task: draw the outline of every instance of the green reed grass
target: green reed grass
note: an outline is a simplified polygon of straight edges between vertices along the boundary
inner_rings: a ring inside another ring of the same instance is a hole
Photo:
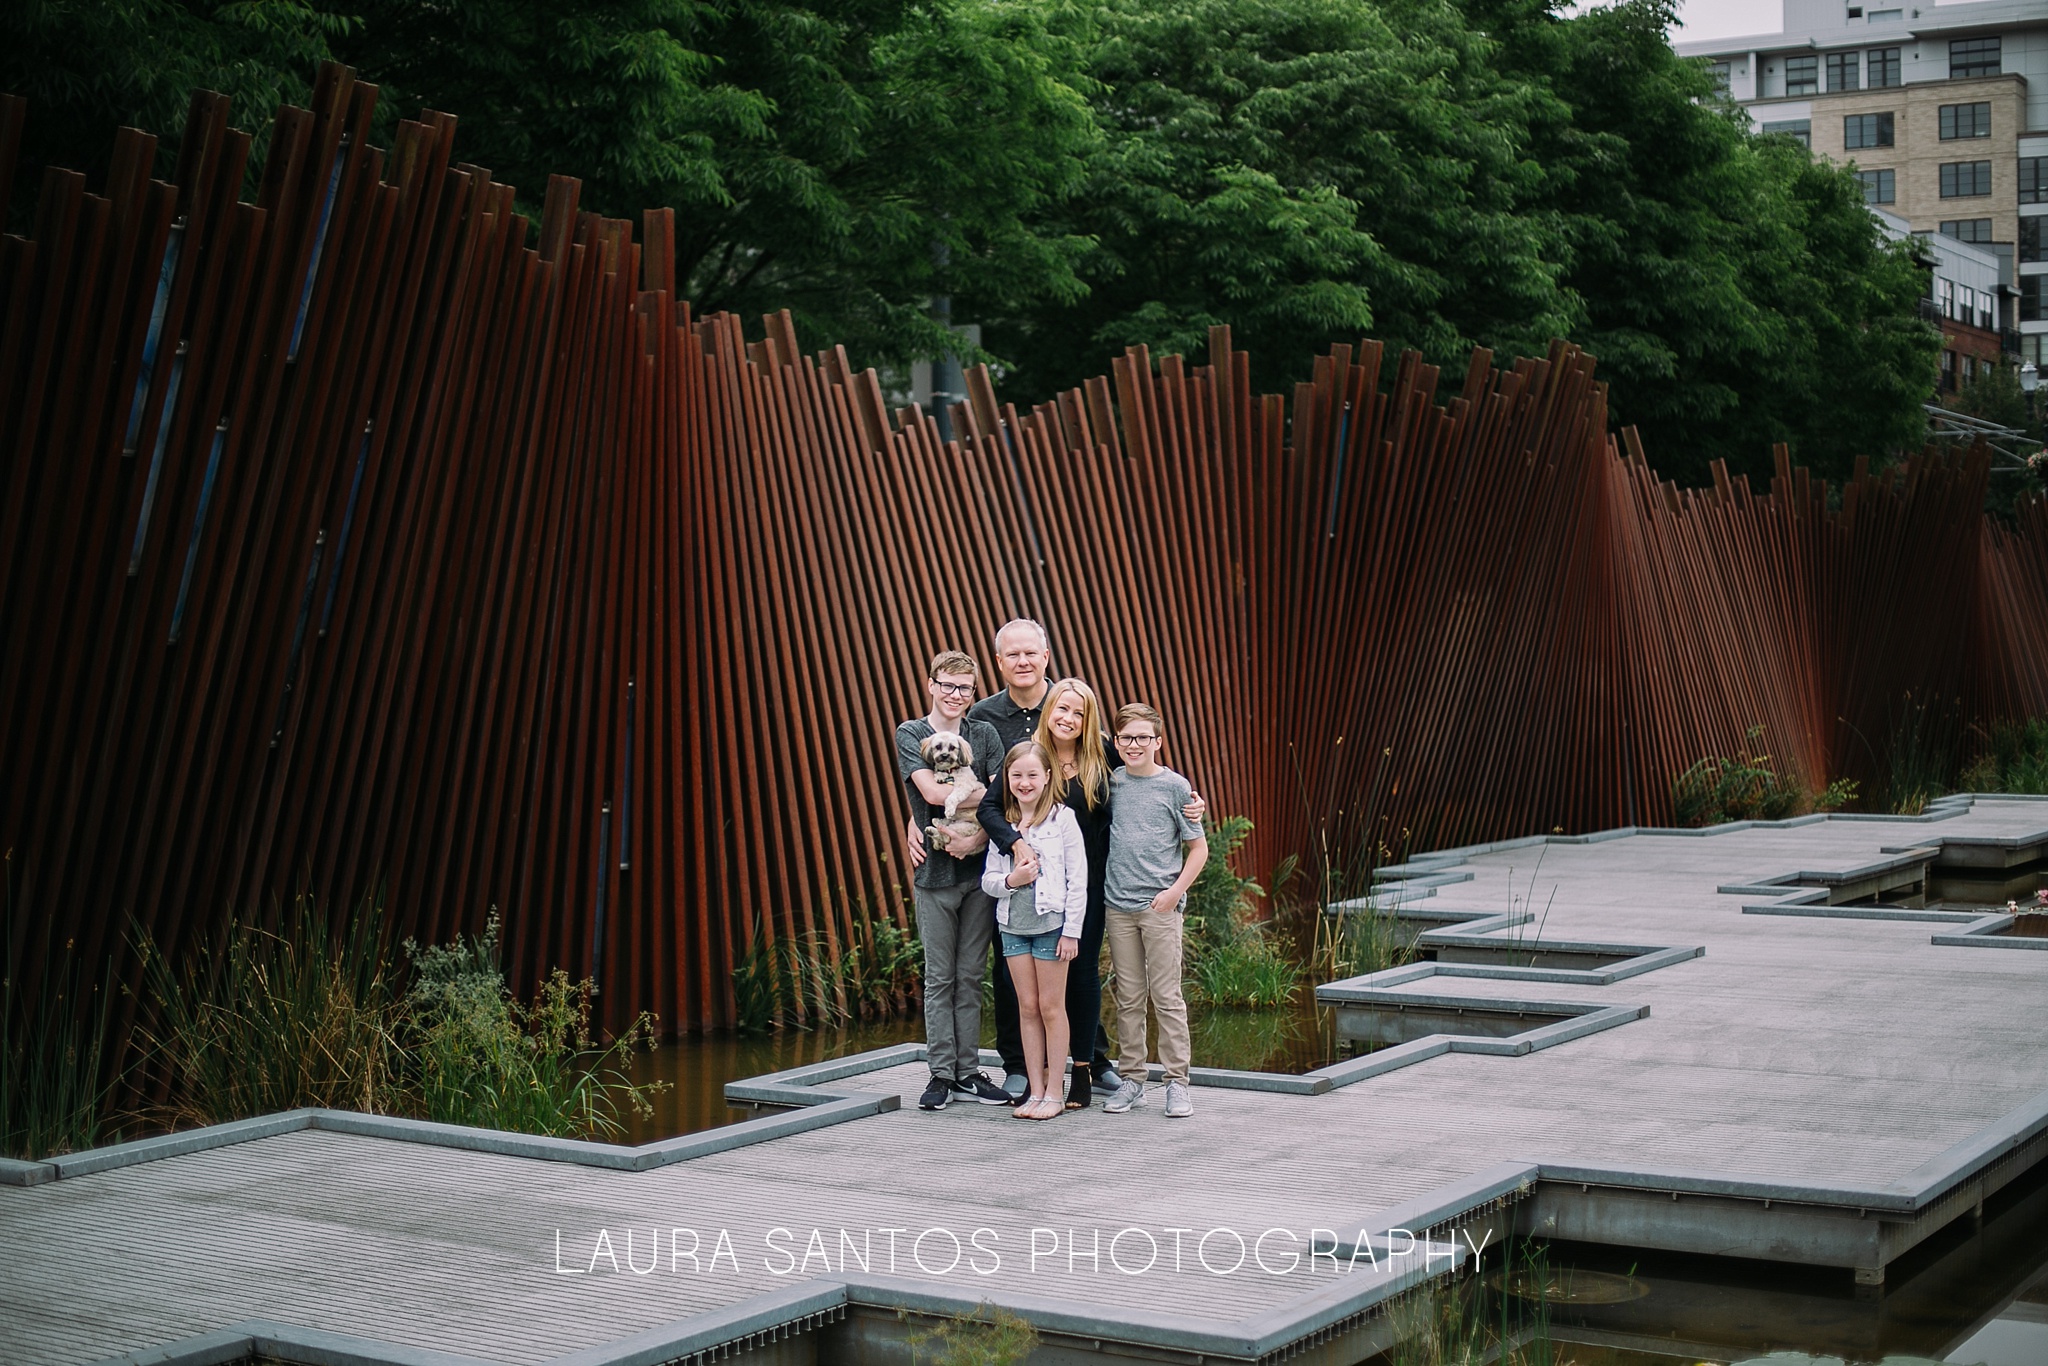
[[[1375,1361],[1383,1366],[1560,1366],[1559,1351],[1550,1334],[1550,1289],[1555,1282],[1546,1251],[1540,1244],[1517,1242],[1504,1245],[1499,1252],[1501,1270],[1488,1273],[1483,1262],[1467,1272],[1417,1288],[1398,1298],[1387,1310],[1397,1341]]]
[[[1185,927],[1185,971],[1194,999],[1212,1005],[1269,1010],[1289,1003],[1298,993],[1302,967],[1291,941],[1259,916],[1259,902],[1267,893],[1254,879],[1238,874],[1232,861],[1253,827],[1248,817],[1235,816],[1204,824],[1210,856],[1189,891]]]
[[[96,983],[76,954],[74,941],[66,940],[61,950],[48,938],[34,964],[18,962],[15,957],[16,923],[12,894],[12,851],[5,856],[6,914],[0,921],[0,1058],[0,1157],[36,1159],[95,1146],[109,1131],[107,1104],[118,1079],[109,1065],[114,979],[111,958]]]
[[[1772,756],[1760,750],[1764,729],[1755,725],[1746,732],[1744,743],[1735,756],[1706,756],[1673,779],[1671,792],[1675,819],[1679,826],[1696,827],[1745,820],[1778,820],[1812,811],[1834,811],[1856,797],[1857,784],[1840,778],[1818,791],[1810,790],[1794,775],[1779,773]]]
[[[401,992],[386,965],[381,909],[367,899],[344,927],[333,927],[315,897],[301,893],[271,928],[246,921],[232,922],[221,937],[175,965],[145,932],[138,937],[148,1009],[137,1025],[133,1042],[148,1068],[167,1086],[169,1097],[152,1116],[169,1126],[202,1125],[301,1107],[328,1107],[387,1114],[405,1111]]]
[[[1985,733],[1980,754],[1960,778],[1965,791],[2048,794],[2048,717],[2034,717],[2023,720],[1996,723]]]
[[[300,1107],[337,1108],[550,1135],[607,1139],[622,1133],[625,1107],[648,1112],[647,1094],[666,1084],[634,1085],[625,1073],[629,1050],[652,1042],[654,1019],[643,1012],[618,1039],[600,1046],[591,1035],[592,981],[573,982],[558,967],[528,1003],[513,998],[499,962],[498,921],[493,915],[482,936],[426,949],[407,941],[408,975],[390,959],[380,908],[366,899],[344,927],[333,927],[313,896],[301,894],[273,928],[240,922],[175,966],[146,936],[141,937],[148,1011],[135,1030],[134,1046],[152,1078],[168,1096],[148,1117],[165,1128],[209,1124]]]
[[[748,940],[732,971],[736,1027],[746,1033],[789,1027],[802,1028],[881,1016],[914,1005],[921,982],[924,949],[914,932],[886,917],[868,913],[864,903],[857,902],[849,919],[851,933],[835,954],[833,942],[815,928],[796,935],[772,934],[757,912]]]

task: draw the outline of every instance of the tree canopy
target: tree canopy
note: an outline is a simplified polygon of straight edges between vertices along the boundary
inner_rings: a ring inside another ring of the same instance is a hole
[[[938,353],[950,339],[928,311],[933,294],[951,295],[957,319],[978,321],[1009,393],[1035,399],[1099,371],[1126,344],[1200,357],[1209,325],[1231,323],[1263,386],[1284,386],[1329,344],[1369,334],[1459,369],[1470,345],[1535,354],[1556,334],[1598,357],[1618,421],[1637,423],[1660,471],[1698,482],[1716,457],[1740,472],[1767,472],[1774,440],[1826,474],[1917,441],[1939,340],[1914,312],[1925,281],[1907,249],[1885,241],[1850,175],[1783,138],[1761,137],[1669,43],[1672,0],[1633,0],[1567,17],[1552,0],[553,0],[21,0],[0,14],[0,85],[33,101],[14,219],[42,164],[102,168],[118,122],[176,136],[188,90],[203,85],[234,96],[237,122],[260,133],[275,102],[304,100],[316,62],[335,56],[384,88],[383,125],[424,105],[457,115],[461,151],[536,202],[550,172],[581,177],[584,205],[619,217],[664,204],[678,209],[679,274],[699,309],[794,310],[809,337],[887,366]]]

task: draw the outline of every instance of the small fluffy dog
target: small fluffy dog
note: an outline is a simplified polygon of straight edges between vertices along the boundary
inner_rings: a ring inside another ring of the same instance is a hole
[[[940,851],[961,850],[971,853],[982,830],[972,814],[985,789],[972,770],[974,755],[972,747],[959,733],[936,732],[921,742],[920,753],[937,778],[952,787],[944,806],[944,819],[935,821],[926,829],[926,838],[931,847]]]

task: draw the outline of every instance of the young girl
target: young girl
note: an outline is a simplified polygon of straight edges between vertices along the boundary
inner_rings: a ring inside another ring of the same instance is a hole
[[[1085,913],[1089,870],[1083,838],[1073,812],[1061,800],[1064,786],[1045,747],[1034,738],[1015,745],[1004,758],[1005,815],[1018,829],[1038,860],[1035,869],[1014,870],[1008,851],[990,845],[981,885],[996,901],[996,917],[1004,956],[1017,992],[1030,1093],[1012,1112],[1017,1118],[1049,1119],[1063,1113],[1063,1076],[1069,1045],[1069,1024],[1064,1003],[1069,962],[1076,956]]]

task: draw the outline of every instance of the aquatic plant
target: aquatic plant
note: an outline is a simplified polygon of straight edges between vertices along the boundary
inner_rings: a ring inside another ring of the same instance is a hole
[[[914,931],[867,911],[864,903],[856,903],[849,918],[850,936],[839,946],[815,929],[795,935],[770,933],[762,917],[755,915],[746,949],[737,956],[732,974],[736,1028],[747,1033],[787,1027],[802,1028],[889,1013],[913,1002],[922,980],[923,948]]]
[[[1796,777],[1778,773],[1773,757],[1758,750],[1764,733],[1762,726],[1752,726],[1745,734],[1745,742],[1735,756],[1704,756],[1672,781],[1672,800],[1675,818],[1679,826],[1694,827],[1744,820],[1779,820],[1809,811],[1831,811],[1839,808],[1855,798],[1858,784],[1848,779],[1836,779],[1819,791],[1808,790]]]
[[[167,1097],[145,1116],[165,1128],[210,1124],[301,1107],[337,1108],[560,1136],[609,1137],[621,1132],[623,1109],[645,1110],[647,1096],[667,1083],[633,1084],[625,1071],[627,1054],[652,1039],[655,1018],[644,1013],[609,1045],[595,1043],[590,1028],[595,983],[554,969],[529,1003],[513,998],[498,961],[498,920],[493,914],[481,936],[427,949],[407,940],[410,982],[390,965],[380,906],[366,898],[343,929],[333,930],[315,897],[301,893],[275,929],[239,921],[177,966],[145,935],[139,940],[149,1001],[131,1041],[144,1077]]]
[[[1238,874],[1232,865],[1233,856],[1252,830],[1252,822],[1240,815],[1205,824],[1210,856],[1189,892],[1185,922],[1185,973],[1194,999],[1214,1005],[1264,1009],[1283,1005],[1295,998],[1302,969],[1289,940],[1257,917],[1257,903],[1266,893],[1254,879]]]
[[[1482,1261],[1473,1272],[1424,1285],[1396,1299],[1387,1310],[1397,1340],[1377,1360],[1387,1366],[1559,1366],[1557,1350],[1549,1334],[1555,1278],[1542,1245],[1519,1240],[1501,1245],[1501,1270],[1487,1274]]]
[[[309,1105],[396,1114],[404,1109],[400,993],[385,966],[381,907],[366,898],[344,931],[335,933],[312,895],[301,893],[275,931],[246,921],[232,922],[216,943],[205,944],[176,966],[145,932],[138,938],[148,1001],[132,1042],[149,1077],[169,1094],[150,1116],[169,1127],[210,1124]]]
[[[1959,783],[1964,791],[2048,794],[2048,717],[2032,717],[2024,720],[1998,722],[1984,733],[1980,753],[1962,775]]]
[[[499,963],[499,920],[493,912],[480,936],[424,949],[408,939],[404,946],[413,966],[413,982],[405,998],[405,1032],[418,1113],[430,1120],[513,1131],[585,1138],[616,1138],[624,1132],[624,1110],[651,1115],[651,1096],[669,1087],[667,1082],[633,1083],[628,1068],[633,1050],[653,1046],[655,1017],[644,1011],[617,1038],[600,1047],[590,1033],[593,980],[571,981],[563,969],[553,969],[530,1004],[514,999]]]
[[[1011,1366],[1028,1358],[1040,1343],[1037,1330],[1027,1319],[992,1304],[985,1302],[973,1316],[947,1318],[909,1335],[913,1366]]]
[[[75,955],[75,941],[66,940],[61,951],[48,938],[32,970],[14,959],[15,931],[11,849],[4,858],[8,913],[0,922],[0,949],[6,956],[0,968],[0,1156],[35,1159],[94,1146],[108,1127],[107,1101],[116,1083],[108,1056],[115,977],[111,958],[97,983]]]

